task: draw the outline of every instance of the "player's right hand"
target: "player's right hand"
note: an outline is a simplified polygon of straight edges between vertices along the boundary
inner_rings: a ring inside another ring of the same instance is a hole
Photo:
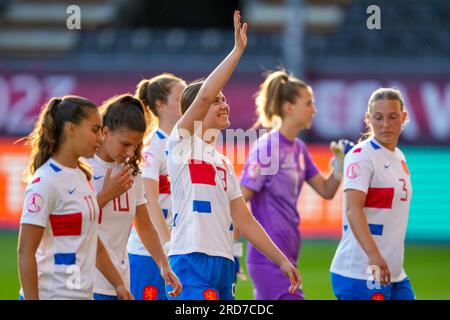
[[[375,253],[377,254],[370,255],[369,258],[369,265],[372,269],[372,275],[374,276],[374,280],[377,282],[381,283],[382,285],[386,285],[390,284],[391,280],[390,270],[386,261],[380,253]]]
[[[288,290],[293,296],[295,293],[300,287],[302,283],[302,279],[299,270],[295,267],[288,261],[287,261],[280,265],[281,272],[282,271],[290,280],[291,284]]]
[[[124,285],[118,285],[116,288],[116,294],[120,301],[121,300],[135,300],[135,299],[131,292],[126,289]]]
[[[130,189],[133,184],[133,180],[132,173],[133,169],[128,165],[126,165],[113,177],[111,176],[112,170],[111,168],[107,169],[104,180],[103,189],[102,191],[108,194],[108,198],[112,199],[120,195]]]

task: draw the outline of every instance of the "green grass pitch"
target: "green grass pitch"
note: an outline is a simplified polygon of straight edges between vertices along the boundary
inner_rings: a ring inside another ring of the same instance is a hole
[[[450,244],[406,242],[405,269],[412,283],[417,299],[450,299]],[[330,283],[329,267],[337,245],[337,241],[304,240],[300,260],[300,268],[303,280],[303,287],[307,299],[334,299]],[[17,257],[16,253],[17,241],[17,232],[0,232],[0,299],[17,299],[19,287],[17,271]],[[245,282],[241,281],[237,282],[236,296],[237,300],[253,299],[251,279]],[[246,266],[242,264],[246,271]]]

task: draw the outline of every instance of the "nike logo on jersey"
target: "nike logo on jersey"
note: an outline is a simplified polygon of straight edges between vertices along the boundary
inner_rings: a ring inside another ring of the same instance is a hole
[[[69,194],[73,194],[77,188],[76,187],[71,190],[69,188],[68,192]]]
[[[99,176],[95,176],[94,174],[93,178],[94,180],[98,180],[102,178],[103,176],[104,175]]]
[[[390,167],[390,165],[386,165],[385,163],[384,168],[386,169]]]

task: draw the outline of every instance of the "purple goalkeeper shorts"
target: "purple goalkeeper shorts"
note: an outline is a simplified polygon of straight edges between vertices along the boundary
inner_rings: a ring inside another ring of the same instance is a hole
[[[254,285],[254,296],[255,300],[304,300],[304,295],[301,289],[297,290],[293,295],[289,293],[290,281],[275,264],[259,264],[247,263],[248,270]]]

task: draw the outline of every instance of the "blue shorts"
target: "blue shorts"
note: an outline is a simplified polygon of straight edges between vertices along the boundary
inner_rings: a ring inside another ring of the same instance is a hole
[[[107,295],[96,293],[94,293],[93,296],[93,300],[119,300],[117,296]]]
[[[189,253],[191,254],[175,255],[169,257],[169,262],[173,271],[179,278],[183,286],[181,294],[177,298],[167,297],[171,300],[235,300],[235,268],[234,261],[227,258],[216,256],[211,256],[201,253]],[[172,291],[172,287],[167,285],[167,292]]]
[[[345,277],[331,272],[331,282],[334,293],[338,300],[415,300],[415,296],[409,279],[407,278],[399,282],[392,283],[386,286],[382,285],[377,288],[374,283],[369,283],[365,280],[362,280]]]
[[[159,268],[152,257],[148,256],[129,254],[130,272],[130,280],[131,292],[134,296],[136,300],[167,300],[165,289],[165,280],[161,277]]]

